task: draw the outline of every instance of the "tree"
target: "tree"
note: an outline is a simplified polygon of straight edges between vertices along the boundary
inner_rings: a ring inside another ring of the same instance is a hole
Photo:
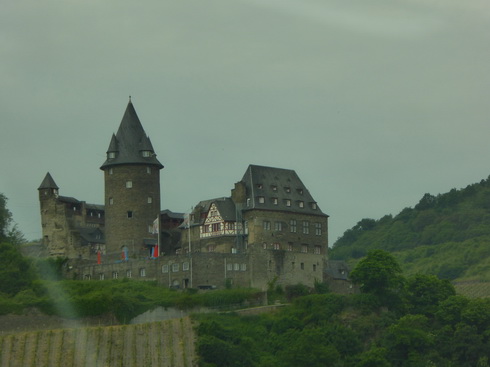
[[[21,233],[16,224],[13,223],[12,215],[6,206],[7,202],[7,198],[4,194],[0,193],[0,242],[9,242],[15,244],[19,244],[25,241],[23,234]]]
[[[445,300],[449,297],[455,295],[455,290],[451,283],[447,280],[442,280],[433,275],[417,274],[408,278],[405,286],[408,303],[409,311],[414,314],[423,314],[429,316],[434,315],[438,309],[439,303]]]
[[[360,261],[350,274],[350,278],[354,283],[359,285],[361,292],[374,294],[378,296],[382,296],[400,290],[404,280],[401,274],[402,272],[399,264],[391,254],[383,250],[370,250],[365,258]]]
[[[30,288],[32,286],[32,282],[36,279],[30,263],[20,252],[18,247],[8,243],[0,243],[0,292],[13,296],[22,290]]]

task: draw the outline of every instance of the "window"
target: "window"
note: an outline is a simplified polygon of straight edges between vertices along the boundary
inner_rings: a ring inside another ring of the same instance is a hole
[[[302,263],[300,264],[301,270],[304,270],[304,263]]]
[[[285,202],[286,206],[289,207],[291,206],[291,200],[290,199],[286,199]]]
[[[317,208],[317,204],[314,202],[312,203],[311,204],[311,208],[314,210],[318,209]]]
[[[116,152],[108,152],[108,159],[112,159],[116,158]]]
[[[153,225],[148,225],[148,232],[152,234],[153,234]]]
[[[240,265],[240,270],[242,271],[246,271],[247,269],[247,264],[243,263]]]
[[[225,225],[226,229],[229,230],[235,230],[236,228],[236,223],[234,222],[226,222]]]
[[[304,253],[308,253],[308,244],[302,244],[301,247],[301,252]]]
[[[99,280],[104,280],[105,278],[105,274],[104,273],[100,273],[99,276]]]
[[[287,246],[287,250],[289,251],[293,251],[293,243],[291,242],[289,242]]]
[[[132,278],[132,270],[130,269],[129,268],[126,272],[126,277],[128,278]]]
[[[269,230],[271,229],[271,225],[270,221],[263,221],[263,229],[265,230]]]
[[[320,223],[315,223],[315,235],[319,236],[322,235],[322,224]]]
[[[147,174],[151,174],[151,167],[147,166],[149,167],[146,167],[146,172]]]
[[[304,208],[304,202],[303,201],[299,201],[298,204],[300,208]]]
[[[143,152],[142,150],[142,156],[145,157],[150,157],[151,155],[151,151],[144,150]]]
[[[309,222],[307,221],[303,221],[303,234],[309,234]]]
[[[113,173],[113,168],[110,168],[109,170],[109,174],[112,175]]]
[[[168,273],[169,271],[169,266],[167,265],[162,265],[162,273]]]
[[[91,275],[89,274],[85,274],[84,277],[85,280],[91,280]]]
[[[250,200],[251,202],[250,198],[247,198],[246,204],[248,208],[250,205]]]
[[[261,204],[265,203],[265,198],[263,196],[259,196],[258,198],[258,202]]]
[[[276,222],[274,223],[275,225],[275,231],[282,231],[282,222]]]
[[[321,246],[317,245],[315,245],[314,249],[314,253],[317,254],[321,254]]]
[[[274,205],[278,205],[278,198],[272,198],[272,202]]]
[[[173,265],[172,263],[172,272],[178,272],[179,270],[179,265],[178,263],[174,263]]]
[[[274,191],[277,191],[277,186],[273,185],[271,185],[271,189]]]
[[[114,201],[112,197],[110,197],[109,200],[109,205],[113,205]]]
[[[303,189],[299,188],[301,189],[297,189],[298,194],[303,195]]]
[[[184,262],[182,265],[182,270],[185,271],[189,271],[189,262]]]
[[[231,263],[227,263],[227,271],[232,271],[233,269],[233,264]]]
[[[248,235],[248,221],[245,221],[244,224],[244,234]]]
[[[235,263],[234,266],[234,271],[238,271],[240,268],[239,264],[237,263]]]
[[[146,277],[146,269],[144,268],[140,268],[139,271],[140,277]]]
[[[290,221],[290,232],[295,233],[296,233],[297,229],[297,221],[293,219],[291,220]]]
[[[291,188],[289,187],[284,187],[284,191],[285,189],[286,193],[290,193],[291,192]]]
[[[257,188],[259,189],[263,189],[263,185],[261,184],[257,184]]]
[[[263,245],[263,249],[267,249],[267,243],[264,242]]]
[[[313,271],[316,271],[316,264],[313,264]]]
[[[221,230],[221,223],[213,223],[212,226],[212,232],[217,232]]]
[[[113,279],[117,279],[118,277],[118,272],[117,271],[113,271],[112,273],[112,277]]]
[[[281,248],[280,243],[274,243],[273,245],[273,249],[276,250],[280,250]]]
[[[133,216],[133,212],[131,211],[127,211],[127,218],[132,218]]]
[[[126,181],[126,188],[128,188],[128,189],[133,187],[132,181],[130,180],[128,181]]]
[[[152,203],[152,197],[150,196],[148,197],[147,198],[147,203],[150,204]]]

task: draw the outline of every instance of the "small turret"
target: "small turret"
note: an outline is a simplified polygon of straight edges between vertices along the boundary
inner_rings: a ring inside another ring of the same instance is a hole
[[[52,177],[49,172],[48,172],[42,182],[38,189],[39,191],[39,197],[41,201],[43,198],[47,198],[58,197],[58,192],[59,188]]]

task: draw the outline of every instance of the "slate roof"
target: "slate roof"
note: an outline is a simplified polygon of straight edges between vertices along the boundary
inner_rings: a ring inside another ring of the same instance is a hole
[[[324,273],[330,277],[334,279],[338,279],[347,280],[350,271],[349,267],[345,261],[337,260],[327,260],[326,265],[324,269]]]
[[[103,170],[109,167],[118,165],[137,164],[152,165],[163,169],[163,165],[158,161],[150,140],[143,128],[132,103],[130,99],[116,135],[112,136],[107,153],[115,153],[115,158],[108,158],[100,168]],[[151,153],[149,157],[143,157],[142,151],[148,151]]]
[[[310,193],[294,170],[254,165],[249,165],[241,181],[246,185],[247,202],[243,210],[248,210],[255,209],[294,212],[316,215],[328,216],[323,213]]]
[[[214,202],[220,214],[224,221],[236,221],[236,207],[234,203],[230,197],[222,197],[203,201],[199,202],[196,207],[200,206],[200,207],[204,208],[202,210],[203,213],[207,213]],[[206,218],[196,218],[199,219],[199,224],[202,225]]]
[[[165,215],[169,217],[169,218],[183,220],[184,218],[184,213],[179,213],[173,212],[167,209],[160,211],[161,216],[162,215]]]
[[[49,172],[48,172],[42,182],[38,189],[38,190],[45,189],[59,189]]]
[[[77,228],[78,233],[79,232],[81,240],[82,245],[86,245],[92,243],[105,243],[104,234],[101,230],[97,228],[84,227],[82,228]],[[101,238],[97,238],[98,235]]]

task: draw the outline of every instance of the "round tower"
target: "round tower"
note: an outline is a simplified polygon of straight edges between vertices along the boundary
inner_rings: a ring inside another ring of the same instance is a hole
[[[105,234],[107,254],[117,256],[122,253],[129,254],[149,254],[152,246],[156,245],[157,235],[152,233],[153,223],[158,217],[160,212],[160,170],[164,167],[157,159],[151,143],[141,124],[130,99],[117,133],[113,135],[107,152],[107,159],[100,168],[104,171],[105,195]]]

